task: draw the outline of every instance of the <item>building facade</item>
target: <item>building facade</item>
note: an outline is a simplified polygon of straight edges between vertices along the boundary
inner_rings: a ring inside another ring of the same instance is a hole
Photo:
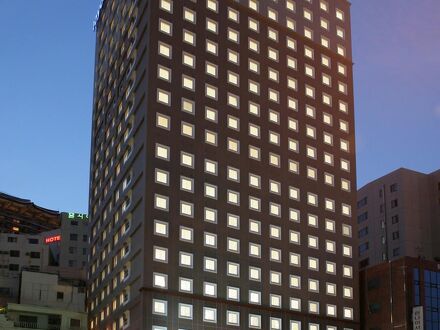
[[[350,4],[344,0],[261,1],[203,0],[154,0],[124,1],[108,0],[103,2],[96,25],[97,34],[90,188],[91,243],[88,296],[89,329],[244,329],[359,329],[357,270],[356,237],[352,232],[352,214],[356,201],[356,177],[350,22]]]
[[[5,330],[37,329],[56,330],[83,330],[87,329],[87,315],[85,312],[85,287],[83,281],[61,279],[58,275],[46,273],[22,271],[20,278],[20,295],[19,304],[15,303],[10,303],[4,308],[0,314],[0,329]]]
[[[18,329],[82,330],[87,328],[87,316],[85,307],[86,295],[86,267],[89,251],[88,246],[89,232],[88,219],[87,215],[74,213],[62,213],[40,207],[30,201],[5,194],[0,194],[0,328],[7,330]]]
[[[440,231],[440,170],[429,174],[425,174],[402,168],[381,177],[358,190],[357,219],[359,246],[358,251],[361,268],[391,260],[396,260],[403,256],[418,257],[430,260],[440,260],[440,243],[437,236]]]
[[[89,232],[88,223],[88,219],[86,215],[73,213],[59,213],[59,228],[49,231],[42,232],[38,234],[26,234],[19,231],[14,231],[11,233],[0,233],[0,306],[4,306],[8,303],[19,303],[20,279],[23,271],[41,272],[45,272],[57,274],[64,278],[69,279],[86,280],[86,268],[89,251],[88,244]]]
[[[19,299],[20,281],[20,275],[23,270],[28,270],[38,272],[43,270],[49,265],[50,255],[49,245],[44,243],[44,237],[41,235],[34,235],[0,234],[0,306],[4,306],[8,302],[13,302],[17,303]]]
[[[367,268],[360,272],[361,329],[368,329],[380,330],[400,328],[409,329],[423,329],[436,330],[440,329],[440,263],[419,258],[404,257]]]
[[[61,218],[61,222],[60,231],[61,239],[59,251],[60,256],[59,259],[59,266],[64,269],[68,268],[72,268],[80,272],[83,279],[86,279],[86,270],[89,252],[89,220],[87,214],[71,213],[62,212],[60,216]]]
[[[0,193],[0,233],[25,234],[37,234],[59,228],[60,223],[59,212],[41,207],[29,200],[20,198],[10,195],[4,193]]]

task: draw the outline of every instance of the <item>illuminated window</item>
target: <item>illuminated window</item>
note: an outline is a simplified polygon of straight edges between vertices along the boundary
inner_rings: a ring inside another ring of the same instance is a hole
[[[173,9],[172,5],[172,1],[170,0],[160,0],[160,8],[165,11],[172,13],[172,9]]]

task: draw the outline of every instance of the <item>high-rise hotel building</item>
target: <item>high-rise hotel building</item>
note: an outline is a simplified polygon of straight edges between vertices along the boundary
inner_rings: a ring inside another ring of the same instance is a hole
[[[103,3],[97,22],[97,35],[90,195],[90,212],[92,220],[88,302],[90,329],[222,329],[317,330],[358,329],[357,243],[353,233],[352,213],[356,199],[353,94],[349,1],[343,0],[108,0]]]

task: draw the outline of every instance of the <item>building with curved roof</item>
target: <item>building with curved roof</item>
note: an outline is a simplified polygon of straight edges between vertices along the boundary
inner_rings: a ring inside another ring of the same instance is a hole
[[[30,200],[20,198],[3,193],[0,193],[0,233],[29,234],[37,234],[56,229],[60,227],[60,214],[58,211],[47,209],[37,205]]]

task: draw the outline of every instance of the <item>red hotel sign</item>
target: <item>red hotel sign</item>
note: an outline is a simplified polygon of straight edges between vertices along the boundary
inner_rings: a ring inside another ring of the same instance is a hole
[[[49,244],[61,241],[61,235],[55,235],[57,236],[53,236],[45,238],[45,243],[48,244]]]

